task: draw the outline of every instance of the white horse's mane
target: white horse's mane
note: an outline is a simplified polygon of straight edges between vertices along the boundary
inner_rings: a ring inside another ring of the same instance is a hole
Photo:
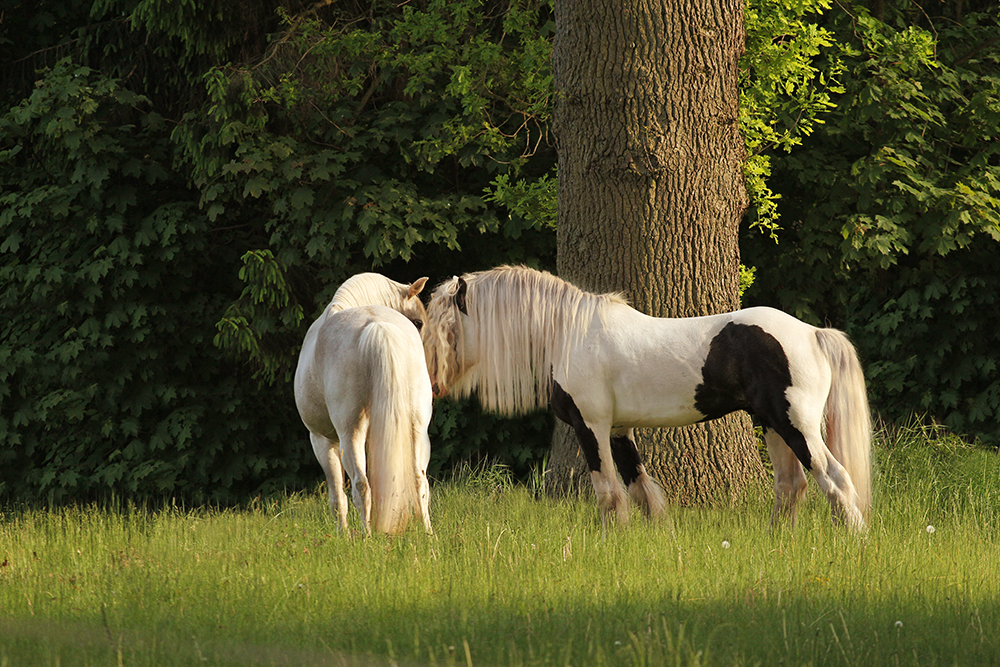
[[[435,290],[428,313],[428,328],[439,334],[448,329],[456,330],[456,335],[465,336],[478,352],[478,362],[452,390],[458,398],[476,390],[483,408],[506,414],[521,414],[547,406],[551,391],[553,365],[564,361],[573,343],[581,338],[609,304],[626,302],[620,294],[598,295],[586,292],[549,273],[520,266],[502,266],[497,268],[462,276],[467,284],[466,303],[470,323],[459,332],[457,306],[441,309],[440,299],[449,299],[453,305],[458,288],[458,279],[450,279]]]
[[[338,288],[331,302],[325,311],[328,315],[348,308],[371,305],[379,305],[388,307],[402,312],[407,295],[408,286],[394,281],[378,273],[361,273],[351,277]]]

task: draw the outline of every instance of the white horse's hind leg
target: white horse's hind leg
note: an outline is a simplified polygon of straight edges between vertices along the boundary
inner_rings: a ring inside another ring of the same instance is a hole
[[[797,505],[807,488],[807,480],[801,464],[782,438],[773,429],[766,429],[764,436],[774,473],[775,502],[770,525],[774,529],[786,519],[790,520],[791,527],[795,526],[797,519]]]
[[[364,534],[370,535],[370,526],[372,503],[369,481],[367,475],[367,464],[365,446],[369,420],[366,413],[362,413],[359,417],[358,421],[341,440],[341,449],[344,468],[351,480],[352,486],[352,497],[361,517]]]
[[[427,533],[433,534],[430,518],[429,507],[429,483],[427,478],[426,471],[430,456],[430,442],[425,429],[423,433],[418,433],[415,439],[415,473],[417,482],[418,502],[417,511]]]
[[[323,436],[310,432],[310,439],[314,453],[324,472],[327,483],[331,513],[338,522],[338,529],[342,532],[347,529],[348,502],[344,488],[344,477],[339,452],[339,443],[330,440]]]

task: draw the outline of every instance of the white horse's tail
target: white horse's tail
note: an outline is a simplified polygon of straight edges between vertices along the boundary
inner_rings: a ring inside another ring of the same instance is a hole
[[[829,362],[832,372],[832,383],[826,406],[826,445],[836,459],[848,472],[858,495],[858,507],[866,518],[871,502],[871,481],[870,448],[872,433],[871,420],[863,371],[854,347],[846,335],[836,329],[818,329],[817,335],[818,342]]]
[[[418,504],[418,491],[414,460],[415,436],[414,414],[412,406],[413,382],[407,360],[397,351],[405,350],[410,343],[395,325],[373,322],[365,327],[359,339],[361,358],[370,370],[372,391],[370,422],[367,440],[367,472],[372,499],[371,530],[392,534],[401,533],[409,523],[411,511]],[[421,364],[418,371],[426,372]]]

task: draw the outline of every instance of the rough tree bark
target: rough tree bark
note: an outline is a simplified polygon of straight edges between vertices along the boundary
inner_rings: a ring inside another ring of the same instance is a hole
[[[744,47],[743,2],[731,0],[555,0],[556,30],[553,58],[556,98],[554,125],[559,158],[558,273],[589,292],[623,291],[637,309],[655,316],[688,317],[738,309],[738,224],[748,202],[741,167],[746,152],[738,128],[737,67]],[[741,414],[686,428],[637,432],[637,440],[652,475],[660,480],[669,499],[681,503],[703,503],[739,496],[748,485],[765,477],[748,416]],[[549,492],[560,493],[590,479],[571,430],[558,424],[546,479]]]

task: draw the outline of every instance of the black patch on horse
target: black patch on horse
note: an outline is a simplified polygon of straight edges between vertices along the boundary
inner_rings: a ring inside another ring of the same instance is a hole
[[[601,464],[598,444],[594,434],[585,423],[580,412],[571,396],[565,392],[559,384],[553,380],[553,388],[549,402],[553,411],[558,418],[572,427],[576,433],[589,467],[591,471],[601,471]]]
[[[455,302],[458,309],[463,314],[468,315],[467,308],[467,283],[462,276],[457,277],[458,282],[458,286],[455,297]]]
[[[611,437],[610,443],[613,459],[626,487],[628,487],[639,477],[642,461],[634,440],[625,436]]]
[[[811,458],[804,436],[790,423],[786,392],[792,383],[788,359],[778,340],[757,325],[729,323],[713,339],[702,370],[702,383],[696,387],[694,408],[706,416],[703,421],[718,418],[737,410],[744,410],[754,415],[765,430],[771,428],[782,437],[806,469],[811,468]]]

